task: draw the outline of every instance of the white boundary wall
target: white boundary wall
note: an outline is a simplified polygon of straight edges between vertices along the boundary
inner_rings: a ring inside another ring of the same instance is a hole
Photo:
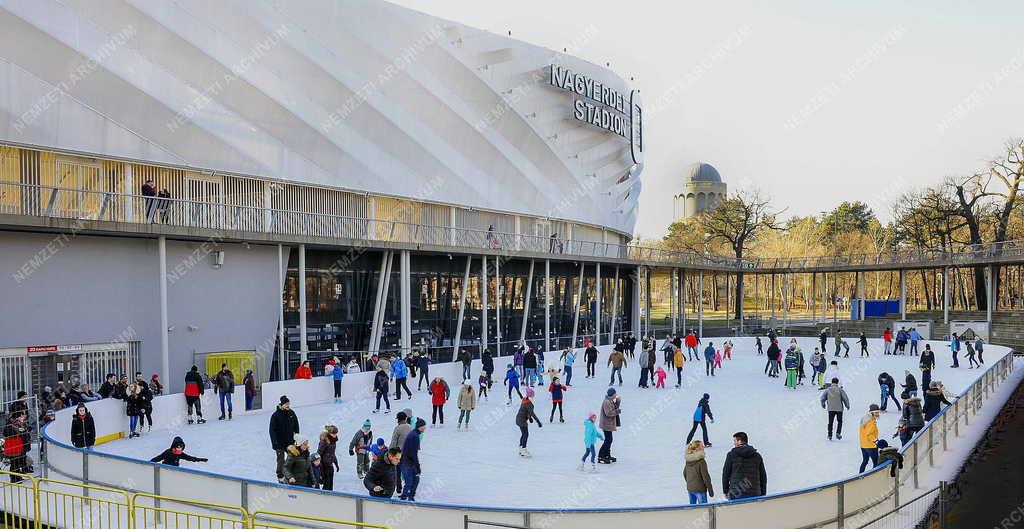
[[[1013,372],[1014,357],[1008,353],[985,372],[902,450],[907,461],[895,480],[889,476],[889,465],[843,480],[806,489],[742,501],[707,505],[625,509],[581,509],[536,511],[381,500],[351,493],[322,491],[243,479],[191,469],[169,467],[140,460],[70,447],[70,410],[59,411],[57,419],[43,431],[48,453],[42,465],[50,477],[80,481],[173,497],[242,506],[251,512],[262,509],[388,525],[396,529],[447,529],[465,526],[465,515],[472,519],[541,528],[582,529],[628,525],[647,528],[674,527],[720,529],[801,529],[814,527],[853,529],[950,477],[949,458],[959,457],[957,465],[976,443],[995,411],[1004,403],[1006,392],[996,390]],[[325,376],[308,380],[295,380],[263,384],[265,404],[273,406],[281,394],[287,394],[295,406],[314,404],[332,399],[331,381]],[[121,402],[109,399],[92,403],[90,409],[96,421],[98,438],[127,428]],[[174,428],[183,420],[185,409],[181,394],[158,397],[154,402],[155,428]],[[373,373],[346,374],[342,390],[348,394],[369,390]],[[451,363],[432,365],[430,373],[457,379],[462,365]],[[204,397],[204,410],[213,411],[217,400],[209,392]],[[1008,348],[992,345],[993,352],[1008,352]],[[495,360],[496,368],[508,362],[504,358]],[[945,466],[935,464],[945,458]]]

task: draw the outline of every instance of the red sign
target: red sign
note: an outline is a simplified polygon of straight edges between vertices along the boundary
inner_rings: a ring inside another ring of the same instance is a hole
[[[48,346],[35,346],[27,347],[27,352],[31,353],[56,352],[58,350],[58,346],[54,345]]]

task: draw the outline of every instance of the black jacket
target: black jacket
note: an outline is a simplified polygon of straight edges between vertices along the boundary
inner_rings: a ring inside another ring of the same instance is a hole
[[[114,389],[114,385],[107,381],[104,381],[99,388],[98,393],[102,398],[109,398],[113,393]]]
[[[779,346],[776,342],[771,342],[767,350],[767,356],[770,360],[775,361],[779,361],[781,354],[781,350]]]
[[[71,435],[72,445],[78,448],[83,448],[95,445],[96,434],[94,420],[88,411],[85,417],[81,419],[77,413],[72,416]]]
[[[523,369],[537,369],[537,357],[535,353],[531,351],[527,351],[523,356]]]
[[[296,415],[292,409],[285,410],[279,406],[272,415],[270,420],[269,431],[272,447],[275,450],[283,450],[293,443],[294,439],[294,434],[299,433],[299,424]]]
[[[377,371],[374,377],[374,390],[381,393],[389,393],[389,375],[381,370],[382,371]]]
[[[597,362],[599,350],[594,346],[592,345],[586,349],[584,354],[586,363],[595,363]]]
[[[152,462],[165,464],[171,466],[180,466],[180,460],[184,460],[194,462],[204,462],[208,459],[191,456],[184,452],[185,444],[181,437],[175,437],[170,447],[160,454],[150,460]],[[183,451],[179,454],[173,453],[175,448],[179,448]]]
[[[909,373],[906,375],[905,384],[901,386],[908,391],[915,391],[918,389],[917,384],[917,379],[911,374]]]
[[[919,364],[921,368],[933,369],[936,363],[934,354],[935,353],[929,350],[926,350],[921,353],[920,358]]]
[[[896,383],[893,377],[887,373],[882,372],[879,376],[877,380],[878,380],[879,385],[886,385],[890,394],[895,395],[895,391]]]
[[[310,453],[292,445],[287,448],[287,454],[286,459],[282,468],[282,472],[287,483],[298,486],[312,487],[314,485],[311,467]],[[294,484],[289,480],[294,479]]]
[[[214,379],[214,386],[215,390],[221,393],[234,393],[235,381],[233,373],[227,369],[223,369],[217,373]]]
[[[130,417],[135,416],[139,416],[144,414],[145,406],[141,393],[130,396],[126,396],[125,400],[126,406],[126,415]]]
[[[371,496],[389,498],[394,494],[396,486],[397,472],[397,468],[389,460],[386,454],[382,454],[371,466],[363,481],[364,486],[369,492]],[[373,490],[375,486],[380,486],[383,490],[379,492]]]
[[[493,357],[490,352],[485,352],[482,357],[481,360],[483,370],[487,372],[493,372],[494,368]]]
[[[942,393],[941,390],[936,388],[937,389],[929,389],[925,392],[923,410],[925,421],[930,421],[941,412],[941,402],[947,405],[951,404]]]
[[[766,495],[766,470],[761,456],[751,445],[742,445],[732,449],[727,455],[723,469],[723,490],[728,498],[742,498]]]

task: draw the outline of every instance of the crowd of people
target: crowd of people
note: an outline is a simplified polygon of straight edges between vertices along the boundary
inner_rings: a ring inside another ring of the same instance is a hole
[[[676,389],[682,386],[682,371],[686,362],[704,362],[704,375],[713,378],[732,357],[735,345],[730,341],[704,341],[693,329],[684,335],[635,338],[631,333],[615,341],[604,362],[609,371],[609,385],[602,401],[582,421],[583,452],[577,470],[597,473],[597,465],[613,465],[618,459],[611,452],[616,433],[622,426],[623,368],[635,361],[639,367],[638,390],[663,389],[670,370],[676,373]],[[474,388],[473,357],[463,349],[457,356],[462,381],[454,391],[443,376],[430,376],[430,359],[426,354],[372,355],[364,360],[331,358],[322,373],[333,381],[335,403],[342,403],[341,382],[347,372],[373,371],[374,413],[391,413],[391,383],[396,401],[413,397],[407,378],[418,378],[417,391],[427,390],[431,401],[430,428],[444,428],[445,406],[454,398],[458,411],[457,431],[469,430],[472,412],[493,387],[494,355],[485,349]],[[883,354],[918,356],[922,385],[908,368],[898,398],[895,378],[884,372],[879,374],[880,397],[860,420],[861,472],[893,459],[895,467],[902,464],[900,452],[879,435],[877,420],[891,399],[901,414],[894,436],[904,445],[948,404],[952,396],[939,381],[931,378],[937,360],[928,343],[919,351],[920,334],[902,329],[888,339],[883,335]],[[370,418],[353,430],[347,451],[354,458],[356,474],[371,496],[415,501],[422,471],[420,451],[428,421],[407,407],[396,414],[390,437],[376,435]],[[838,358],[849,358],[849,348],[839,331],[833,335],[832,359],[828,359],[828,328],[819,334],[820,346],[807,358],[794,337],[783,352],[777,331],[767,332],[767,351],[759,335],[754,342],[756,354],[768,357],[763,373],[775,379],[786,369],[784,387],[792,391],[804,385],[819,391],[819,405],[827,412],[826,433],[828,440],[843,440],[844,413],[851,410],[851,399],[841,382]],[[550,401],[549,423],[567,421],[562,402],[571,393],[576,350],[564,348],[554,366],[545,365],[545,355],[523,343],[516,348],[502,380],[510,407],[514,391],[519,404],[513,420],[519,432],[518,456],[532,458],[528,447],[532,429],[545,426],[536,409],[538,388],[545,388]],[[269,435],[276,461],[275,474],[280,483],[333,490],[340,463],[336,453],[340,428],[328,423],[312,442],[300,431],[298,418],[287,396],[282,396],[270,418]],[[140,435],[147,424],[152,427],[152,398],[164,389],[155,374],[148,383],[137,372],[134,381],[109,375],[97,394],[79,385],[66,394],[55,392],[49,398],[78,406],[72,418],[72,444],[88,449],[96,442],[96,425],[85,404],[99,398],[123,399],[129,420],[129,438]],[[703,393],[693,409],[692,425],[683,444],[683,475],[690,503],[705,503],[715,495],[705,453],[712,445],[708,424],[714,424],[710,393]],[[763,456],[750,444],[747,432],[735,432],[722,469],[721,493],[731,500],[765,495],[768,487]],[[200,398],[208,388],[219,394],[220,420],[232,420],[235,374],[225,365],[213,376],[202,375],[194,365],[184,378],[188,424],[204,423]],[[176,437],[169,448],[151,460],[168,465],[208,460],[187,454],[183,438]],[[600,350],[590,342],[584,344],[585,379],[595,379]],[[968,358],[981,365],[984,345],[980,339],[969,344]],[[251,408],[252,372],[245,373],[246,409]],[[312,369],[306,361],[296,370],[296,378],[313,378]],[[957,338],[954,334],[950,345],[956,367]],[[862,356],[869,356],[861,333]]]

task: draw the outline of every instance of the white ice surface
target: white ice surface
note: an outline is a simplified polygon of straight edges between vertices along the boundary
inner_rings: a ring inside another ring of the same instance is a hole
[[[633,361],[624,372],[624,386],[616,387],[622,398],[622,427],[616,432],[612,452],[619,460],[613,465],[599,465],[597,475],[575,471],[584,449],[582,420],[591,412],[597,412],[606,391],[610,368],[605,367],[608,347],[602,347],[596,379],[586,379],[581,354],[574,367],[573,387],[565,395],[566,423],[547,423],[551,400],[545,388],[535,387],[537,414],[545,421],[542,430],[531,425],[529,446],[533,459],[521,459],[517,454],[519,431],[514,422],[518,399],[508,406],[501,381],[505,364],[497,365],[497,381],[489,400],[478,402],[469,432],[457,431],[456,381],[450,381],[454,394],[445,408],[445,428],[426,428],[421,454],[423,474],[417,501],[509,507],[582,508],[677,505],[687,503],[682,474],[683,446],[697,400],[707,391],[716,422],[709,425],[712,447],[706,451],[716,494],[713,500],[720,501],[721,469],[734,431],[745,431],[766,462],[769,493],[798,489],[847,477],[857,472],[860,461],[858,423],[870,404],[879,402],[878,373],[886,370],[901,384],[907,368],[921,381],[916,356],[882,356],[878,339],[871,341],[872,357],[857,358],[859,348],[851,338],[851,358],[839,360],[842,383],[851,398],[851,410],[845,414],[843,440],[826,440],[827,413],[819,406],[819,391],[807,383],[792,391],[783,386],[784,378],[764,377],[765,356],[756,356],[752,338],[737,338],[732,360],[725,360],[716,377],[705,377],[703,362],[686,362],[682,389],[674,389],[674,370],[670,371],[666,389],[638,389],[639,369]],[[274,456],[267,433],[270,410],[236,415],[233,421],[216,421],[217,411],[206,409],[208,424],[184,427],[179,431],[155,431],[137,439],[116,441],[97,447],[98,451],[146,459],[165,449],[176,434],[185,438],[189,454],[211,458],[209,464],[184,463],[191,468],[274,482]],[[415,391],[412,400],[392,401],[392,414],[372,414],[372,395],[349,395],[343,405],[328,404],[296,408],[302,431],[314,440],[325,424],[336,424],[341,429],[338,453],[342,471],[336,475],[335,490],[366,494],[347,452],[347,443],[364,419],[372,420],[374,435],[389,441],[397,412],[406,406],[430,422],[429,394]],[[982,373],[978,370],[950,369],[949,347],[942,342],[930,342],[939,362],[933,376],[956,395]],[[887,438],[895,429],[898,413],[890,400],[889,411],[879,419],[880,432]],[[800,337],[799,342],[809,360],[818,339]],[[991,366],[1001,354],[989,350],[985,358]]]

